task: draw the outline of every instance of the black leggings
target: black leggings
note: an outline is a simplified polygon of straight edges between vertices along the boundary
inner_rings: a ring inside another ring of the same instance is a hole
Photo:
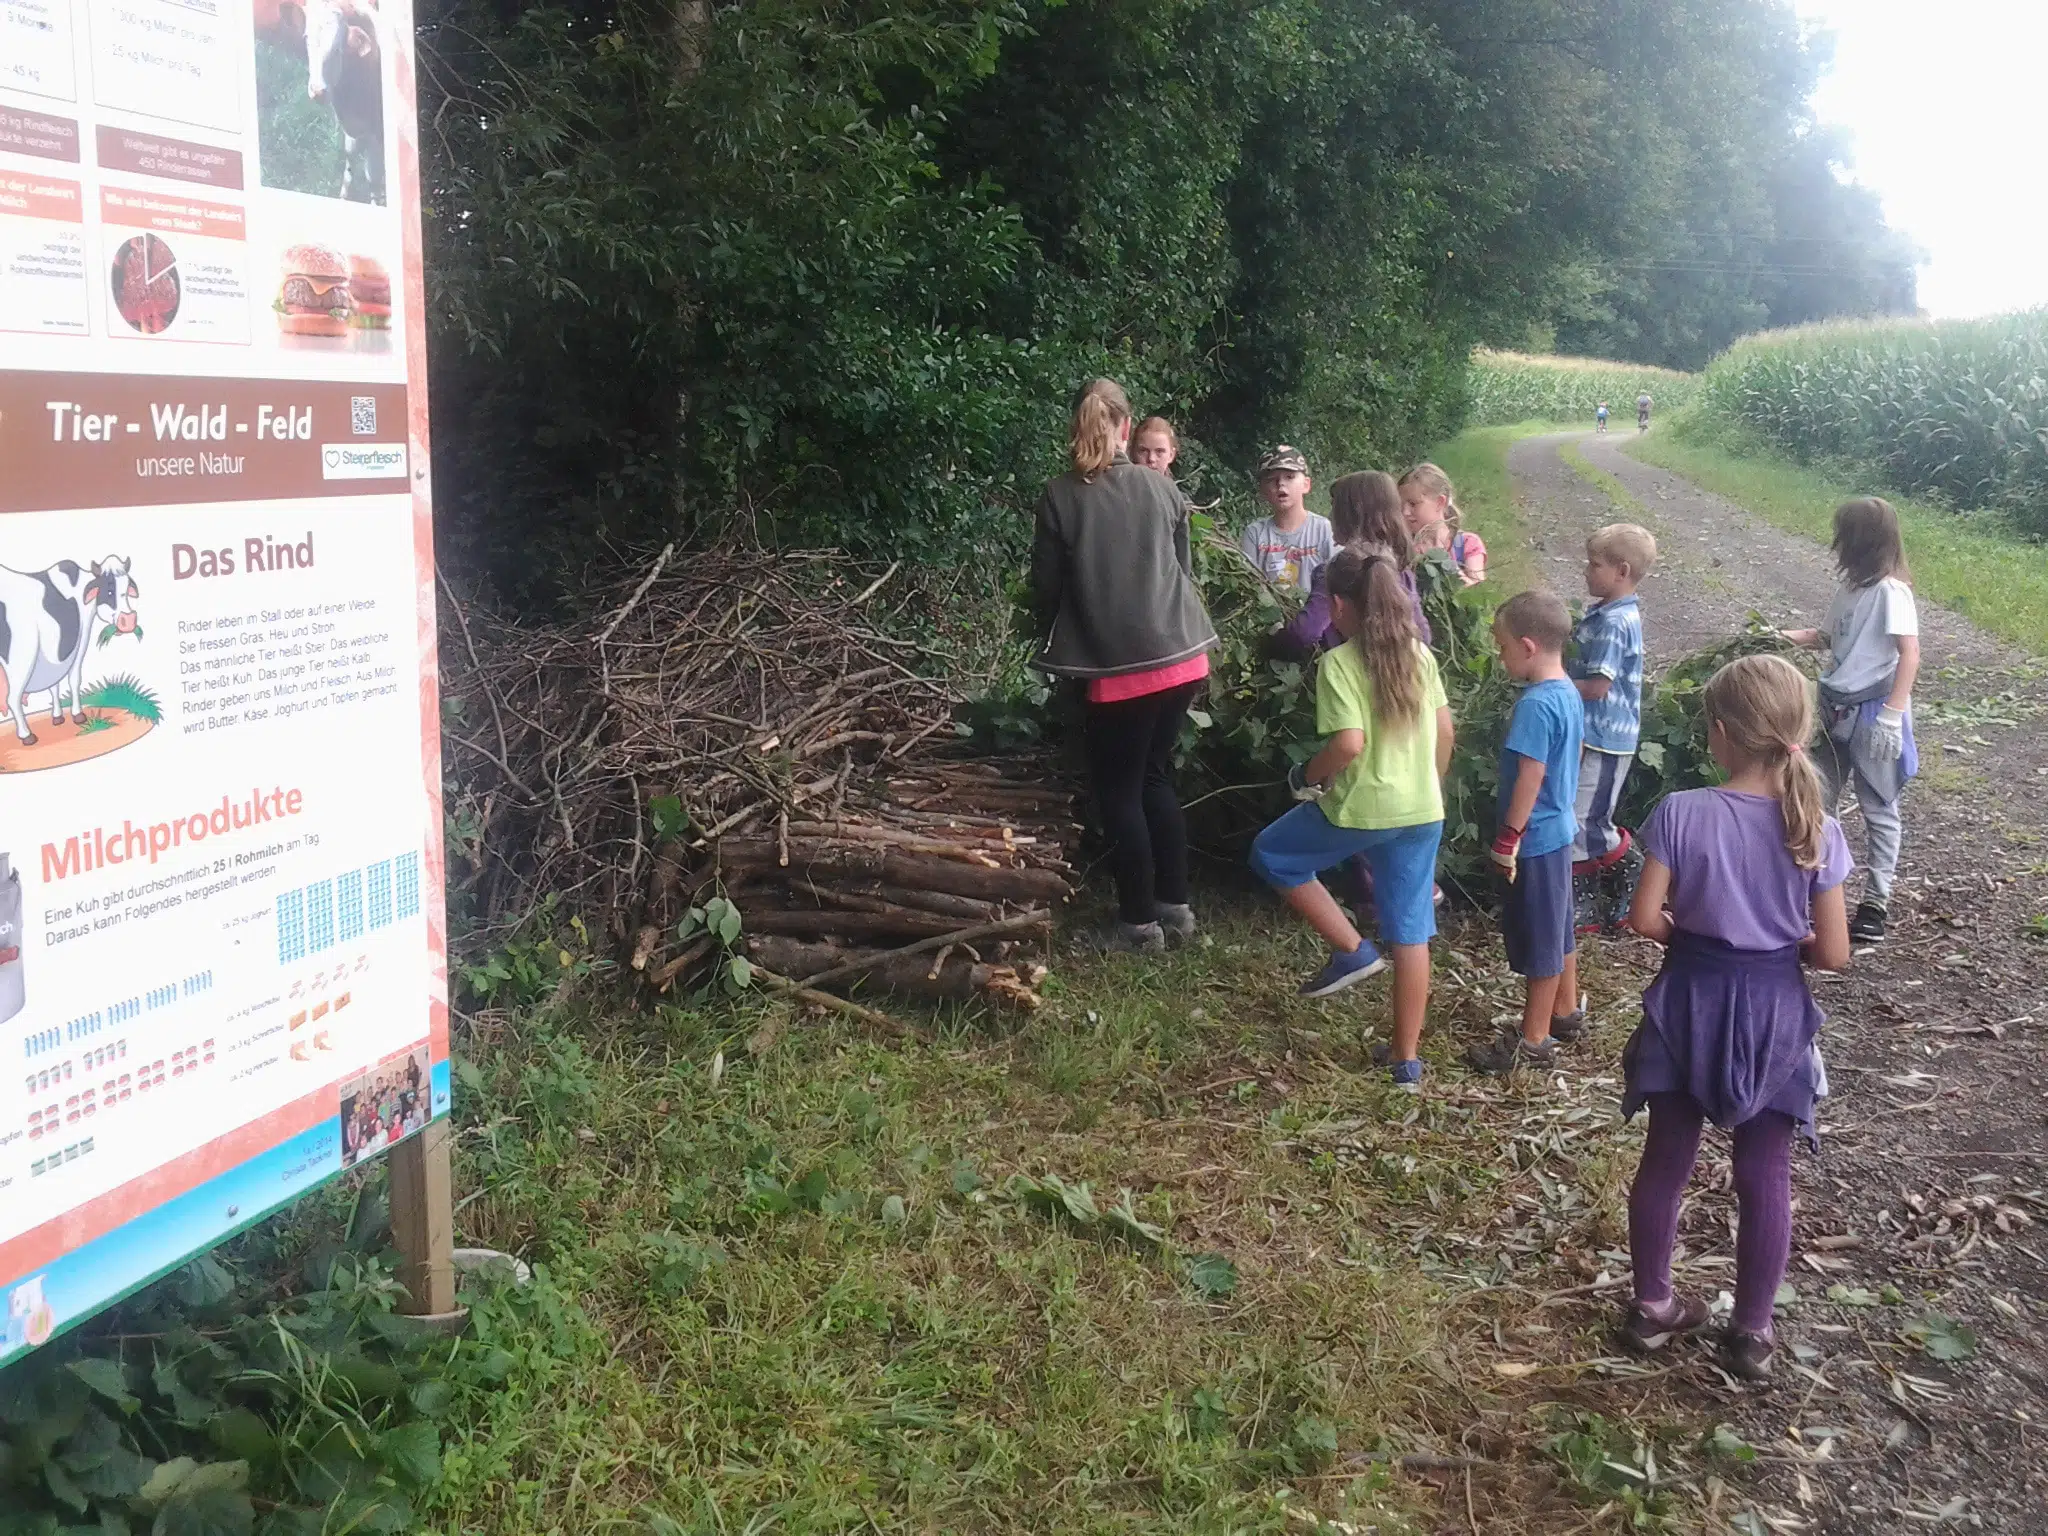
[[[1112,703],[1089,703],[1086,707],[1085,744],[1092,785],[1111,848],[1120,917],[1126,923],[1147,924],[1157,921],[1157,904],[1185,904],[1188,900],[1188,853],[1185,820],[1171,780],[1171,754],[1190,704],[1203,684],[1194,681],[1162,691]]]

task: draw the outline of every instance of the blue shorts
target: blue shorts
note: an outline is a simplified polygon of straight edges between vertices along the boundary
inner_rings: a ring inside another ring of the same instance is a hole
[[[1516,880],[1507,884],[1502,914],[1503,937],[1510,969],[1520,976],[1542,979],[1562,974],[1564,957],[1575,949],[1572,849],[1567,845],[1547,853],[1518,859]]]
[[[1265,828],[1256,839],[1249,860],[1255,872],[1275,889],[1292,890],[1311,883],[1321,871],[1362,853],[1372,872],[1381,940],[1392,945],[1425,944],[1437,933],[1433,895],[1436,860],[1443,827],[1441,820],[1402,828],[1362,830],[1334,826],[1315,803],[1302,803]]]

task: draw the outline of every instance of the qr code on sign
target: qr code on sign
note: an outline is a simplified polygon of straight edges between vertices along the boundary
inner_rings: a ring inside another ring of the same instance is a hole
[[[351,398],[350,410],[351,430],[354,435],[375,435],[377,431],[377,416],[376,401],[374,397],[356,396]]]

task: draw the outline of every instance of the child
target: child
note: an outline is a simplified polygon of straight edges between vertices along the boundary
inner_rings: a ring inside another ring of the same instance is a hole
[[[1431,887],[1444,816],[1441,782],[1454,742],[1451,714],[1435,661],[1416,633],[1397,563],[1390,555],[1350,548],[1333,561],[1328,583],[1336,622],[1348,642],[1324,656],[1317,673],[1318,726],[1330,739],[1292,778],[1302,803],[1267,827],[1254,842],[1251,865],[1333,948],[1332,958],[1299,989],[1305,997],[1325,997],[1367,978],[1386,966],[1316,877],[1319,872],[1362,852],[1372,867],[1382,940],[1392,949],[1394,1026],[1390,1062],[1393,1083],[1405,1091],[1419,1091],[1421,1067],[1416,1055],[1429,989],[1429,942],[1436,930]]]
[[[1656,543],[1649,531],[1635,524],[1612,524],[1598,530],[1587,540],[1586,586],[1593,601],[1573,629],[1574,651],[1569,669],[1584,707],[1585,728],[1576,811],[1579,832],[1573,847],[1576,906],[1581,918],[1609,928],[1619,925],[1640,859],[1627,829],[1615,827],[1615,814],[1639,741],[1644,645],[1636,588],[1656,559]]]
[[[1128,461],[1132,416],[1126,394],[1113,380],[1095,379],[1075,399],[1069,443],[1072,471],[1051,482],[1038,503],[1032,565],[1033,600],[1043,639],[1033,667],[1086,685],[1082,741],[1088,773],[1109,844],[1119,904],[1116,924],[1091,936],[1094,945],[1111,952],[1151,953],[1166,948],[1168,930],[1181,942],[1195,937],[1196,918],[1190,903],[1185,818],[1173,784],[1173,755],[1189,706],[1206,684],[1209,649],[1218,642],[1193,581],[1188,503],[1170,479]]]
[[[1394,555],[1420,638],[1426,646],[1432,638],[1413,571],[1414,555],[1404,520],[1399,490],[1393,478],[1382,471],[1362,471],[1342,476],[1331,487],[1331,529],[1336,546],[1377,549]],[[1303,660],[1343,644],[1344,637],[1331,620],[1332,609],[1326,581],[1328,565],[1317,568],[1306,605],[1279,633],[1279,649]]]
[[[1583,736],[1583,707],[1561,659],[1572,624],[1562,601],[1546,592],[1524,591],[1499,607],[1492,630],[1506,671],[1525,686],[1513,712],[1499,762],[1498,830],[1490,855],[1508,880],[1501,921],[1509,966],[1525,979],[1525,1004],[1520,1028],[1467,1052],[1467,1063],[1485,1074],[1504,1075],[1520,1062],[1545,1067],[1555,1063],[1554,1041],[1572,1042],[1583,1032],[1585,1014],[1574,1006],[1578,993],[1573,912],[1572,849],[1576,828],[1574,813]]]
[[[1259,467],[1258,486],[1261,497],[1272,509],[1272,516],[1252,522],[1241,536],[1240,547],[1247,560],[1269,583],[1308,592],[1317,569],[1331,559],[1335,546],[1330,521],[1306,509],[1305,500],[1312,484],[1304,454],[1283,443],[1264,456]]]
[[[1147,418],[1134,432],[1129,456],[1135,463],[1171,476],[1173,464],[1177,456],[1178,442],[1174,427],[1164,418],[1156,415]]]
[[[1606,433],[1609,416],[1609,404],[1603,400],[1597,404],[1596,414],[1597,432]]]
[[[1820,783],[1804,748],[1814,724],[1805,679],[1784,657],[1752,655],[1722,667],[1704,689],[1710,753],[1728,776],[1724,786],[1679,792],[1664,798],[1642,829],[1647,858],[1629,920],[1638,933],[1668,946],[1663,967],[1643,998],[1644,1021],[1624,1053],[1625,1117],[1649,1104],[1649,1133],[1629,1200],[1634,1302],[1620,1329],[1624,1345],[1650,1352],[1707,1321],[1707,1305],[1671,1291],[1671,1258],[1682,1196],[1695,1162],[1704,1118],[1731,1131],[1738,1220],[1733,1326],[1722,1347],[1728,1371],[1752,1381],[1768,1375],[1774,1353],[1771,1316],[1790,1250],[1790,1149],[1795,1126],[1811,1137],[1815,1102],[1827,1089],[1815,1041],[1822,1018],[1799,967],[1840,970],[1851,953],[1842,886],[1852,866],[1840,826],[1824,812]]]
[[[1434,549],[1446,550],[1467,587],[1485,580],[1487,549],[1477,534],[1463,531],[1451,481],[1440,467],[1426,462],[1413,466],[1399,480],[1406,522],[1418,553]]]
[[[1918,761],[1911,720],[1911,695],[1921,663],[1916,606],[1896,512],[1887,501],[1876,497],[1847,501],[1836,510],[1832,548],[1843,579],[1822,628],[1785,631],[1786,638],[1799,645],[1832,649],[1831,663],[1820,679],[1822,726],[1815,763],[1830,812],[1838,808],[1844,787],[1852,781],[1866,831],[1867,886],[1848,929],[1856,943],[1872,946],[1883,942],[1903,834],[1900,806],[1905,784],[1917,774]]]

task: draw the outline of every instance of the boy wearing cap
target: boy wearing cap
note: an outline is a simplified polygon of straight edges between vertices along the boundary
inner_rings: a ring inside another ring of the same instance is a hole
[[[1305,499],[1312,485],[1306,460],[1300,450],[1282,443],[1266,454],[1259,465],[1259,494],[1272,510],[1272,516],[1254,521],[1244,531],[1239,544],[1244,555],[1266,580],[1278,586],[1293,586],[1307,594],[1315,571],[1334,556],[1334,539],[1329,519],[1306,509]]]

